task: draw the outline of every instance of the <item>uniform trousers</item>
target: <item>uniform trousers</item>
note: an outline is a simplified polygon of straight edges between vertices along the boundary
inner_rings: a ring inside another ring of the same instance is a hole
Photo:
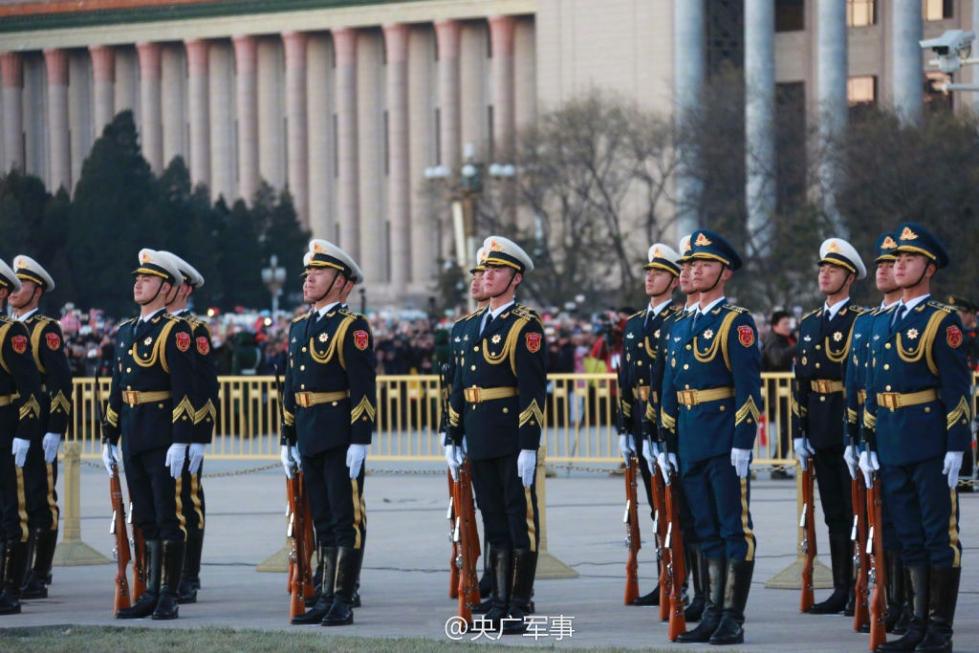
[[[343,445],[311,456],[302,455],[302,466],[305,495],[309,500],[317,541],[329,546],[362,548],[366,535],[366,514],[364,494],[365,464],[356,479],[350,479],[346,460],[347,446]]]
[[[752,520],[749,508],[750,498],[750,483],[748,478],[738,478],[730,459],[727,453],[691,463],[682,462],[681,467],[681,479],[686,503],[692,514],[695,532],[704,556],[708,558],[726,558],[732,560],[753,561],[755,551],[755,539],[752,529]]]
[[[472,461],[473,484],[478,504],[482,513],[486,538],[490,545],[513,549],[539,550],[539,518],[537,502],[536,481],[528,488],[524,487],[517,470],[518,451],[504,456]]]
[[[129,495],[133,505],[133,523],[142,530],[145,540],[186,541],[186,532],[182,502],[182,478],[174,479],[165,463],[167,447],[155,448],[132,454],[123,436],[123,459]]]

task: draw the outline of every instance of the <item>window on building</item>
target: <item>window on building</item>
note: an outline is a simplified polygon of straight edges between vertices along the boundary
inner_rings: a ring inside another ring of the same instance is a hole
[[[954,14],[954,0],[922,0],[922,12],[924,20],[929,21],[935,21],[952,18]]]
[[[775,18],[776,32],[783,32],[800,31],[805,29],[805,0],[776,0],[775,7]]]
[[[707,71],[708,75],[717,73],[729,66],[739,70],[744,68],[744,0],[712,0],[706,3]]]
[[[944,85],[952,81],[950,76],[939,71],[926,71],[925,76],[924,101],[926,110],[931,112],[950,111],[954,108],[953,99],[953,94],[944,92]]]
[[[876,0],[847,0],[846,9],[847,25],[850,27],[859,27],[873,25],[877,23],[877,5]]]
[[[877,76],[857,76],[848,78],[847,87],[847,95],[848,103],[851,108],[863,106],[872,106],[876,105],[877,99]]]

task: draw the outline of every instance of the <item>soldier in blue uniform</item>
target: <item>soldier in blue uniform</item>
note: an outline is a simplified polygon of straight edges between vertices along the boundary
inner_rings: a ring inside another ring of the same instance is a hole
[[[618,415],[619,449],[627,464],[639,451],[650,451],[642,426],[645,409],[651,394],[659,389],[652,386],[652,371],[657,359],[660,331],[665,319],[672,315],[675,309],[672,298],[679,276],[679,255],[668,245],[658,242],[649,248],[645,266],[645,291],[649,299],[648,307],[630,316],[625,325],[623,336],[624,347],[623,358],[618,371],[619,405]],[[650,465],[644,460],[639,466],[651,511],[650,516],[655,521],[655,507],[653,502]],[[635,599],[632,605],[649,606],[659,605],[659,590],[656,586],[652,591]]]
[[[873,348],[864,420],[871,449],[867,456],[868,467],[879,470],[884,492],[884,508],[893,518],[913,595],[913,616],[904,637],[878,646],[878,651],[948,652],[952,650],[952,628],[960,578],[962,545],[959,539],[957,484],[965,447],[971,442],[970,422],[972,413],[969,372],[965,358],[961,320],[953,308],[930,298],[930,286],[933,275],[949,263],[947,252],[939,240],[925,228],[912,222],[899,226],[894,275],[903,297]]]
[[[41,402],[43,398],[39,374],[32,356],[29,332],[25,325],[0,313],[0,451],[10,452],[14,455],[0,455],[0,554],[0,615],[21,613],[21,589],[29,561],[28,550],[30,531],[25,493],[25,467],[31,448],[41,448],[42,411]],[[0,306],[23,284],[14,272],[4,261],[0,260]]]
[[[134,300],[140,307],[140,317],[122,322],[118,327],[110,391],[103,424],[103,460],[109,473],[119,459],[118,444],[121,436],[126,480],[132,505],[132,521],[142,532],[146,541],[147,589],[132,607],[118,612],[116,618],[176,619],[179,615],[177,592],[181,581],[186,538],[186,528],[182,505],[182,476],[188,446],[194,441],[198,410],[203,404],[197,393],[192,333],[188,323],[165,312],[182,280],[182,275],[169,256],[149,248],[140,251],[133,289]]]
[[[539,520],[537,504],[536,467],[546,400],[546,369],[543,325],[535,312],[515,302],[514,296],[525,275],[533,270],[533,262],[523,249],[505,237],[491,236],[482,243],[485,249],[483,287],[490,306],[465,324],[462,337],[464,353],[458,359],[450,396],[448,433],[454,447],[466,446],[473,469],[473,483],[489,543],[489,563],[496,577],[491,606],[484,620],[508,634],[520,634],[526,631],[525,617],[530,614],[539,543]]]
[[[197,410],[195,431],[193,440],[188,448],[187,460],[182,473],[182,493],[181,500],[187,532],[187,542],[184,560],[184,566],[178,596],[179,604],[196,603],[197,592],[200,588],[200,569],[206,517],[206,507],[202,479],[204,458],[211,443],[217,416],[219,385],[217,373],[213,360],[210,331],[206,323],[191,312],[188,307],[188,301],[194,291],[204,285],[204,277],[191,265],[180,257],[170,252],[160,252],[170,257],[182,276],[175,298],[166,306],[171,315],[185,320],[191,329],[194,343],[195,378],[198,395],[204,403]]]
[[[867,378],[871,369],[872,345],[876,325],[889,326],[890,312],[900,301],[901,290],[894,279],[893,269],[895,258],[893,251],[898,245],[892,234],[884,233],[879,236],[876,243],[875,274],[875,285],[883,296],[879,306],[858,316],[854,321],[852,343],[845,376],[847,437],[848,444],[843,455],[852,478],[859,472],[859,456],[864,456],[863,410],[867,394]],[[890,515],[886,510],[883,515],[883,536],[885,564],[887,571],[886,602],[888,611],[884,621],[887,632],[903,633],[911,616],[905,598],[904,568],[900,555],[900,548]],[[866,486],[871,486],[870,475],[868,471],[865,475]]]
[[[754,321],[746,310],[726,303],[724,287],[735,271],[742,266],[740,257],[727,241],[711,230],[696,230],[692,235],[693,287],[701,293],[697,314],[672,327],[661,395],[660,426],[678,456],[661,452],[658,459],[665,473],[678,462],[685,498],[692,512],[698,540],[707,565],[705,580],[706,607],[698,627],[680,635],[679,641],[724,645],[744,642],[744,614],[754,566],[755,543],[749,506],[749,468],[761,405],[760,355]]]
[[[289,335],[289,363],[285,378],[282,437],[282,456],[287,476],[295,473],[297,455],[303,472],[305,494],[309,500],[318,542],[325,544],[320,552],[325,562],[320,597],[310,610],[292,621],[297,624],[320,623],[326,627],[353,624],[353,601],[361,566],[366,523],[364,496],[364,464],[375,424],[375,370],[372,333],[365,318],[339,307],[345,286],[355,277],[350,256],[331,242],[315,239],[310,242],[303,288],[304,301],[313,309],[292,322]]]
[[[850,243],[840,238],[829,238],[822,243],[819,252],[818,286],[825,299],[823,306],[806,314],[800,324],[798,352],[795,363],[795,381],[793,385],[794,449],[802,470],[813,465],[826,525],[828,529],[833,579],[833,592],[827,599],[812,606],[809,612],[813,614],[830,614],[853,611],[853,562],[850,535],[853,514],[851,503],[850,481],[844,457],[845,396],[843,380],[852,341],[852,328],[855,318],[865,311],[862,307],[854,306],[849,299],[852,283],[866,277],[866,268],[860,256]]]
[[[58,533],[59,511],[55,486],[58,472],[57,455],[61,441],[67,429],[71,409],[72,381],[61,330],[58,322],[38,312],[39,304],[44,294],[54,289],[54,280],[38,262],[28,256],[20,255],[14,258],[14,267],[22,288],[10,295],[10,303],[18,320],[26,326],[30,334],[31,351],[42,382],[42,391],[38,398],[41,405],[40,429],[44,434],[40,447],[34,445],[29,449],[24,467],[25,489],[31,533],[31,547],[34,560],[23,586],[21,599],[46,598]]]

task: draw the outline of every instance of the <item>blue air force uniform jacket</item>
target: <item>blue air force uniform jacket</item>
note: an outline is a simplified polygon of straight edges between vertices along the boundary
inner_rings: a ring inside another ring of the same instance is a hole
[[[858,315],[853,324],[853,338],[845,375],[846,429],[847,443],[862,444],[865,440],[863,425],[863,413],[867,395],[868,377],[870,372],[872,353],[872,346],[876,321],[890,319],[890,310],[884,312],[880,306]]]
[[[42,436],[41,425],[42,409],[40,401],[41,385],[39,374],[32,357],[28,331],[24,324],[11,319],[4,315],[0,315],[0,451],[9,456],[13,437],[29,440],[33,443],[38,444]]]
[[[682,305],[671,305],[661,313],[663,320],[654,335],[656,343],[656,356],[649,373],[649,379],[650,389],[648,398],[642,409],[641,427],[644,438],[649,438],[660,443],[663,439],[658,427],[658,418],[662,394],[664,376],[669,355],[671,334],[675,326],[689,316]],[[674,453],[676,452],[674,441]]]
[[[449,437],[460,445],[464,434],[470,456],[474,461],[512,455],[523,449],[536,450],[539,446],[546,399],[546,348],[542,323],[535,312],[519,304],[515,304],[492,321],[480,336],[484,311],[478,312],[464,324],[462,334],[462,354],[458,358],[449,405]]]
[[[320,318],[317,311],[312,311],[294,320],[289,332],[289,362],[285,377],[282,444],[297,445],[302,456],[314,456],[332,449],[353,444],[371,444],[376,415],[376,378],[373,337],[366,319],[341,307],[334,307]]]
[[[678,457],[684,467],[709,458],[729,453],[732,448],[752,449],[759,419],[761,403],[760,351],[757,346],[757,332],[753,319],[745,309],[730,305],[721,305],[696,318],[687,317],[675,324],[670,335],[668,362],[665,367],[660,410],[660,425],[669,440],[678,436]]]
[[[23,321],[29,332],[32,356],[40,376],[41,390],[39,397],[42,409],[40,433],[56,433],[62,436],[66,433],[71,412],[72,384],[72,377],[64,347],[64,339],[58,322],[48,317],[36,312]]]
[[[630,316],[625,325],[623,336],[623,354],[618,373],[619,404],[618,419],[618,429],[620,434],[633,434],[637,439],[637,443],[644,437],[642,422],[646,404],[650,399],[650,394],[657,392],[659,385],[653,385],[653,371],[658,359],[659,341],[663,324],[667,317],[672,314],[673,306],[668,304],[658,315],[646,317],[651,309],[647,308]]]

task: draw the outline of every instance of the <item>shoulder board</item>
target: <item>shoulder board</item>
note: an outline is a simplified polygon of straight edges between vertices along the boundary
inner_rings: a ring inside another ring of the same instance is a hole
[[[926,304],[930,307],[950,313],[954,312],[956,310],[953,306],[940,302],[936,300],[929,300]]]
[[[478,309],[461,317],[453,323],[453,326],[467,321],[478,315],[481,315],[485,309]]]
[[[849,307],[850,311],[854,313],[858,316],[871,311],[867,308],[859,305],[853,305]]]
[[[5,323],[13,321],[10,317],[5,314],[0,313],[0,323]]]
[[[820,315],[822,311],[823,307],[819,307],[804,314],[801,319],[804,320],[808,318],[813,316]]]
[[[132,324],[136,321],[135,318],[130,318],[120,322],[117,326],[117,328],[127,325]]]
[[[748,309],[734,305],[729,304],[725,304],[721,307],[727,310],[741,314],[748,313]]]
[[[630,315],[628,319],[639,317],[643,315],[646,309],[642,309]]]
[[[515,305],[511,312],[515,316],[534,320],[543,325],[541,318],[537,312],[521,304],[515,304]]]
[[[308,312],[292,319],[291,322],[293,323],[297,323],[302,321],[308,318],[311,313],[309,312]]]

